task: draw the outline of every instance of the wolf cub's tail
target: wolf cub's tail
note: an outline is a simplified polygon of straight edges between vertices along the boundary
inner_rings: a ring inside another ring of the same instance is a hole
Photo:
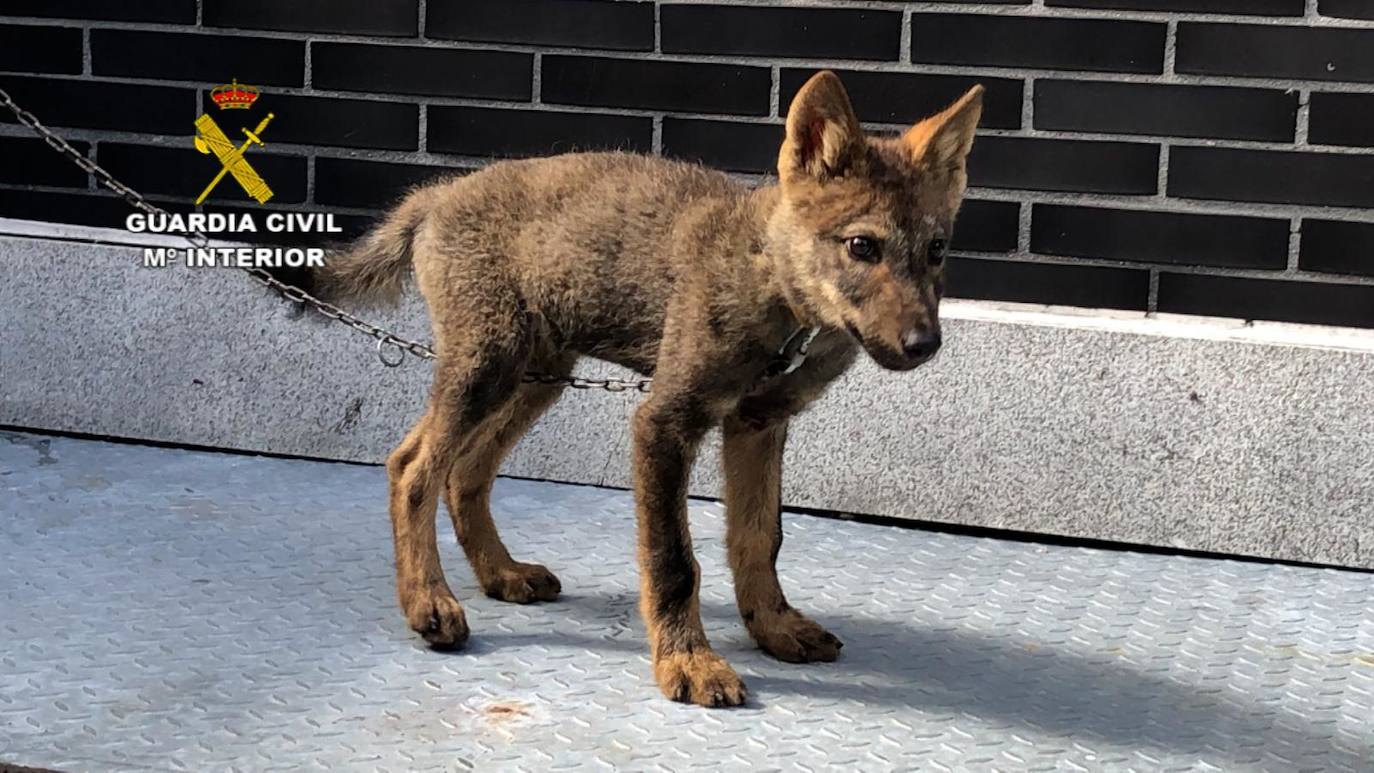
[[[417,232],[429,212],[422,196],[412,196],[395,209],[375,228],[352,244],[327,253],[324,268],[286,268],[269,270],[274,278],[297,287],[324,301],[368,306],[391,305],[400,301],[412,260],[412,246]]]

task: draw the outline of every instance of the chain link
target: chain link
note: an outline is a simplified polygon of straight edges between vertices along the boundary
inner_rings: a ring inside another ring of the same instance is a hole
[[[317,312],[376,340],[379,359],[389,368],[402,364],[406,353],[425,360],[436,360],[436,354],[429,345],[403,338],[387,329],[376,326],[298,288],[280,281],[260,267],[239,267],[257,281],[292,302],[311,307]],[[21,124],[35,132],[51,147],[87,173],[92,174],[101,185],[117,194],[131,206],[147,214],[167,216],[168,212],[118,180],[47,127],[32,113],[19,106],[4,89],[0,89],[0,104],[9,109]],[[652,379],[633,380],[610,378],[596,379],[526,371],[523,382],[567,386],[581,390],[597,389],[613,392],[650,392]],[[195,249],[206,249],[212,241],[206,233],[198,230],[181,234]]]

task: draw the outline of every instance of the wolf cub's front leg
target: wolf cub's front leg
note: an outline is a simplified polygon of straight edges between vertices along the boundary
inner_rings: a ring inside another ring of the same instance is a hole
[[[695,396],[661,387],[657,380],[654,393],[634,415],[634,464],[638,527],[638,552],[641,569],[641,611],[646,624],[657,683],[665,695],[674,700],[708,706],[730,706],[742,704],[747,694],[743,682],[726,661],[711,650],[700,620],[698,594],[700,572],[692,550],[686,502],[688,476],[696,448],[713,421],[707,409]]]
[[[763,651],[787,662],[834,661],[843,643],[823,628],[788,604],[777,577],[776,562],[783,538],[780,519],[782,460],[787,430],[786,420],[768,422],[760,427],[752,420],[736,417],[726,421],[723,428],[722,460],[724,469],[728,556],[733,575],[738,607],[747,629]]]

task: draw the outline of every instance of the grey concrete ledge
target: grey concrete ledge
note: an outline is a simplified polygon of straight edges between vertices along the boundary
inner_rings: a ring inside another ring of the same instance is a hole
[[[949,301],[944,311],[949,344],[936,362],[910,374],[889,374],[864,361],[794,425],[787,463],[785,500],[795,506],[1248,555],[1374,568],[1374,399],[1374,332]],[[238,271],[142,268],[142,249],[121,244],[127,233],[1,221],[0,249],[0,424],[378,463],[423,409],[430,367],[413,359],[397,370],[380,367],[370,342],[340,326],[303,318]],[[628,487],[627,419],[637,403],[635,396],[571,392],[521,444],[503,470],[511,476]],[[405,334],[427,339],[427,319],[417,297],[374,317]],[[713,447],[697,464],[695,492],[715,496],[719,479]],[[589,362],[587,373],[614,373],[613,369]]]

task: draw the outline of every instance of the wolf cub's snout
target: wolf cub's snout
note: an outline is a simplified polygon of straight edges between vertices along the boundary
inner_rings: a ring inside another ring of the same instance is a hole
[[[933,331],[928,330],[908,332],[903,338],[903,354],[914,364],[918,365],[932,358],[938,351],[942,344],[942,334],[938,329]]]

